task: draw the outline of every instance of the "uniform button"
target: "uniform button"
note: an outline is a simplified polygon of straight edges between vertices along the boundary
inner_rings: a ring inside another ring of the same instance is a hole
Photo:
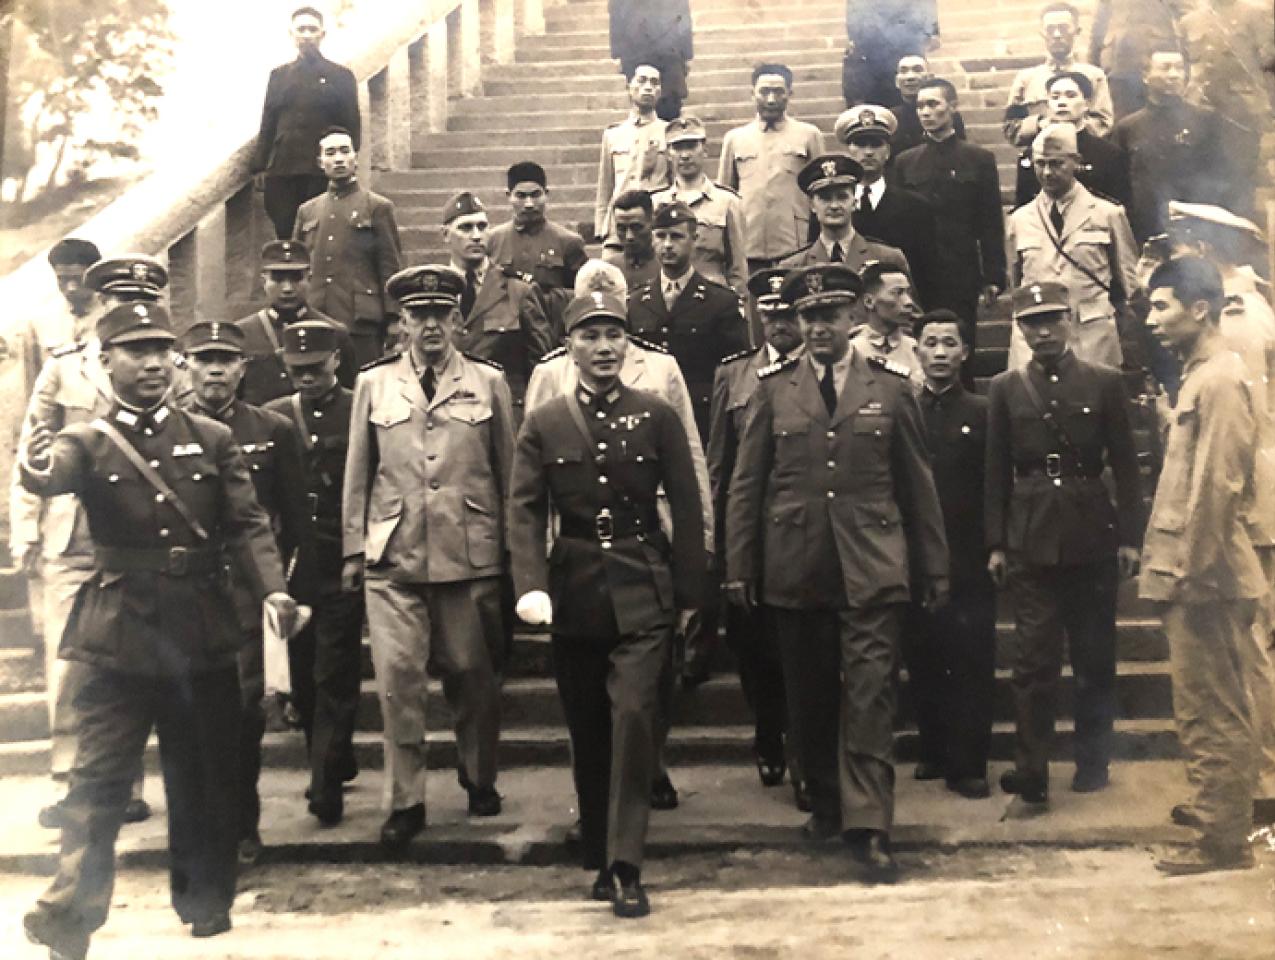
[[[827,498],[832,500],[835,496],[835,492],[832,490],[828,490],[827,493]]]
[[[889,525],[889,521],[885,519],[880,520],[880,525],[883,527],[888,527]]]
[[[831,460],[827,460],[827,468],[831,469],[835,468],[835,461]]]
[[[1058,405],[1058,401],[1056,400],[1051,399],[1050,402],[1050,406],[1056,408]]]
[[[160,465],[159,460],[153,459],[148,463],[152,469],[158,469]]]
[[[430,482],[430,488],[433,490],[438,490],[440,486],[439,481],[435,480]]]
[[[1090,407],[1086,406],[1084,406],[1082,412],[1085,414],[1089,414],[1091,411]]]
[[[1051,374],[1048,380],[1052,383],[1057,383],[1059,380],[1057,374]]]
[[[325,280],[326,283],[331,283],[333,282],[333,278],[331,277],[326,277]]]
[[[609,482],[607,475],[600,475],[597,481],[601,484],[606,484]]]
[[[153,430],[148,427],[144,429],[144,434],[147,436],[153,436],[154,434]]]
[[[604,419],[606,415],[603,411],[600,410],[595,413],[596,418],[600,419]]]
[[[254,472],[259,472],[260,468],[259,464],[255,463],[251,465],[251,470]]]
[[[556,459],[556,463],[560,465],[565,463],[564,458],[560,457],[559,457],[557,458]]]
[[[202,479],[202,474],[196,473],[191,476],[194,481],[198,481]]]
[[[826,435],[828,439],[835,439],[836,436],[835,431],[829,430]]]
[[[287,379],[287,376],[286,372],[281,372],[278,377],[282,380]]]
[[[432,420],[428,420],[426,426],[428,431],[434,429],[434,423]]]
[[[315,434],[311,434],[310,439],[311,443],[318,443],[319,437]]]
[[[609,447],[605,441],[600,441],[596,444],[599,451],[604,451]]]
[[[108,478],[108,483],[117,483],[119,480],[119,474],[110,474]]]
[[[323,414],[321,410],[314,410],[314,417],[317,419],[322,418]]]
[[[640,463],[644,462],[644,457],[640,455],[638,455],[635,459],[636,463]]]
[[[165,495],[158,493],[155,496],[155,502],[159,503],[163,503],[165,500]]]
[[[161,528],[158,532],[160,537],[168,537],[170,533],[169,528]]]

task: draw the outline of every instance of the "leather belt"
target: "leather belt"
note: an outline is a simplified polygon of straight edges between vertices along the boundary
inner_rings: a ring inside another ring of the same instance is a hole
[[[1071,478],[1085,478],[1094,479],[1100,477],[1103,469],[1092,470],[1081,465],[1077,466],[1066,463],[1061,454],[1054,453],[1048,455],[1040,462],[1021,464],[1015,464],[1015,476],[1022,476],[1043,475],[1052,479]]]
[[[97,546],[96,551],[96,562],[99,569],[111,572],[144,572],[161,573],[173,576],[203,575],[219,572],[223,566],[223,555],[218,548],[194,548],[177,546],[170,548],[130,548]]]
[[[646,524],[640,517],[629,515],[615,517],[608,508],[602,508],[592,521],[576,517],[562,517],[559,531],[561,536],[574,539],[595,540],[605,548],[609,548],[611,542],[618,539],[631,538],[645,538],[652,530],[658,530],[658,521]]]

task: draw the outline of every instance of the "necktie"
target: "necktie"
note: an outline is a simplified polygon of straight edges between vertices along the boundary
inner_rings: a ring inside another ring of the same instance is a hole
[[[860,188],[859,205],[860,211],[869,214],[873,212],[873,206],[871,196],[868,187],[864,186]]]
[[[421,382],[422,388],[428,400],[432,401],[436,393],[436,375],[433,367],[427,367],[421,378]]]
[[[834,386],[832,364],[826,364],[819,382],[819,390],[829,415],[834,413],[837,401],[835,385]]]
[[[667,308],[672,308],[680,292],[677,282],[673,280],[669,280],[665,282],[664,293],[664,297]]]
[[[839,242],[834,242],[831,252],[831,262],[838,263],[844,262],[844,255],[843,250]]]
[[[1057,203],[1053,203],[1049,217],[1052,226],[1057,234],[1061,235],[1064,223],[1064,217]]]
[[[467,318],[472,310],[476,297],[477,276],[475,270],[466,270],[465,283],[460,303],[462,315]]]

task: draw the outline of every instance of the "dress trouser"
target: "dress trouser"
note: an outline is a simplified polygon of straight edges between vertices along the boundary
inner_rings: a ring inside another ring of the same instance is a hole
[[[365,599],[377,685],[384,725],[385,773],[383,807],[400,811],[425,802],[427,747],[427,669],[442,678],[443,693],[453,713],[461,785],[491,789],[496,781],[500,714],[500,683],[494,665],[503,642],[500,577],[443,583],[399,583],[369,572],[365,579]]]
[[[312,733],[310,743],[311,775],[311,795],[314,801],[341,795],[342,783],[357,772],[353,742],[362,678],[362,628],[364,613],[363,592],[344,592],[337,581],[324,584],[316,601],[310,626],[313,639],[312,675],[314,682],[314,704]]]
[[[1163,623],[1170,647],[1175,721],[1195,793],[1190,803],[1201,824],[1200,845],[1217,852],[1232,852],[1245,844],[1252,827],[1252,798],[1257,782],[1258,746],[1248,685],[1255,657],[1251,634],[1256,602],[1249,600],[1220,600],[1215,602],[1168,605],[1163,611]]]
[[[1118,580],[1115,558],[1088,564],[1048,566],[1028,565],[1010,557],[1010,586],[1018,639],[1012,655],[1012,683],[1016,720],[1016,769],[1032,787],[1047,789],[1065,637],[1069,651],[1074,679],[1075,761],[1078,769],[1105,770],[1109,763],[1115,707],[1116,607]]]
[[[994,716],[996,595],[989,582],[988,587],[954,587],[948,605],[933,613],[914,603],[908,606],[902,638],[902,651],[909,678],[908,688],[918,727],[921,761],[938,765],[949,780],[986,777]]]
[[[893,725],[896,704],[895,675],[901,616],[900,604],[838,610],[798,610],[773,607],[794,740],[815,818],[846,830],[890,830],[894,804]]]
[[[659,682],[668,659],[673,629],[671,624],[609,639],[552,636],[554,670],[572,744],[573,776],[579,803],[584,868],[596,870],[622,862],[641,868],[650,811],[650,790],[656,762],[656,717]]]
[[[293,234],[297,211],[303,203],[324,192],[327,187],[327,178],[320,173],[298,175],[266,176],[263,189],[263,201],[267,214],[273,224],[277,239],[290,239]]]
[[[178,916],[186,923],[210,919],[230,910],[235,892],[237,824],[234,772],[237,768],[240,707],[237,674],[233,667],[184,677],[158,678],[127,674],[84,663],[84,682],[74,702],[79,718],[79,737],[68,797],[57,876],[37,904],[60,928],[89,934],[105,923],[113,890],[115,842],[152,727],[156,730],[168,809],[171,899]]]
[[[1258,746],[1258,784],[1256,796],[1265,799],[1275,799],[1275,547],[1262,546],[1257,549],[1268,584],[1268,594],[1259,604],[1253,620],[1254,667],[1248,674]]]

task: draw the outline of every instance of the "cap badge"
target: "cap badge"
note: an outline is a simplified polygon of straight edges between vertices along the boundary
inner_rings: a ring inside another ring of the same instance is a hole
[[[134,307],[134,313],[137,317],[145,319],[148,318],[148,309],[145,305],[139,304]]]
[[[131,267],[131,275],[133,279],[139,282],[143,282],[147,280],[148,274],[148,270],[145,263],[134,263]]]
[[[823,292],[824,286],[824,278],[822,274],[818,273],[811,273],[805,278],[808,290],[813,293],[819,293]]]
[[[784,278],[782,274],[769,278],[769,285],[772,293],[778,294],[783,284]]]
[[[864,109],[859,114],[857,120],[858,124],[870,124],[876,122],[876,116],[875,112],[869,109]]]
[[[423,276],[421,280],[422,289],[426,292],[433,292],[438,290],[439,284],[439,279],[437,275],[432,273],[428,273]]]
[[[835,177],[837,170],[837,163],[833,160],[827,160],[822,163],[822,169],[825,177]]]
[[[1030,290],[1036,304],[1043,304],[1044,301],[1042,292],[1039,285],[1033,285]]]
[[[603,295],[600,291],[593,291],[592,294],[596,307],[601,308],[604,306]]]

